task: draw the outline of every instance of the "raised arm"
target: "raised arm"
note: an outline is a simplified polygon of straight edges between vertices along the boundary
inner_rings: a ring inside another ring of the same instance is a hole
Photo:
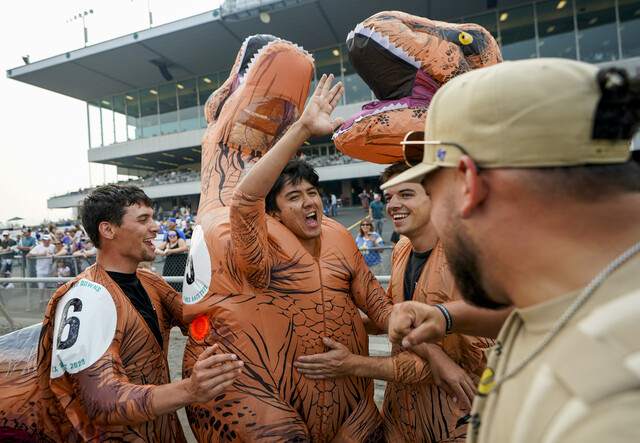
[[[329,134],[336,128],[344,123],[344,119],[330,120],[330,116],[339,102],[344,90],[341,82],[336,83],[332,88],[333,74],[328,76],[323,75],[299,120],[291,126],[282,138],[278,141],[274,147],[265,154],[263,158],[254,165],[236,188],[243,193],[258,198],[265,198],[269,191],[290,159],[308,138]]]

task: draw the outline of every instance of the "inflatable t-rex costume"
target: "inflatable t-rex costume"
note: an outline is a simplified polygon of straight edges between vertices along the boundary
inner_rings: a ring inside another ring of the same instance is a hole
[[[494,64],[502,60],[497,43],[488,31],[476,24],[454,24],[431,20],[395,11],[385,11],[374,15],[358,25],[347,37],[348,54],[350,63],[371,89],[379,100],[363,106],[362,111],[352,116],[334,134],[334,143],[339,150],[352,157],[376,163],[392,163],[403,158],[401,142],[409,131],[424,131],[427,109],[437,89],[452,78],[470,70]]]
[[[65,441],[137,441],[141,442],[186,441],[175,413],[158,416],[153,410],[152,393],[154,386],[169,383],[167,359],[169,332],[173,326],[185,326],[176,322],[182,318],[182,306],[178,295],[157,274],[139,269],[137,274],[157,313],[163,346],[157,341],[148,325],[119,287],[99,264],[95,264],[59,289],[49,303],[42,325],[36,325],[1,338],[0,383],[3,397],[0,404],[0,442],[20,437],[24,441],[60,442]],[[26,350],[22,356],[13,354],[13,364],[5,365],[16,346]]]
[[[235,353],[246,365],[230,389],[206,404],[194,404],[186,408],[191,427],[199,441],[378,441],[381,437],[381,418],[372,397],[372,380],[354,377],[333,381],[316,381],[305,378],[291,365],[299,355],[326,351],[321,337],[336,336],[353,352],[363,355],[368,353],[367,336],[357,308],[364,310],[381,326],[390,312],[391,303],[364,264],[361,254],[347,231],[337,223],[327,219],[322,221],[321,252],[313,258],[290,231],[265,213],[264,203],[245,195],[236,195],[241,201],[235,214],[231,209],[233,191],[245,171],[260,158],[298,117],[307,98],[313,71],[313,59],[297,46],[270,36],[253,36],[244,42],[228,81],[207,100],[205,113],[210,124],[203,139],[202,194],[197,224],[193,234],[183,293],[185,320],[192,322],[183,365],[184,376],[189,375],[198,355],[208,346],[217,342],[223,352]],[[235,234],[232,242],[230,218],[234,215]]]

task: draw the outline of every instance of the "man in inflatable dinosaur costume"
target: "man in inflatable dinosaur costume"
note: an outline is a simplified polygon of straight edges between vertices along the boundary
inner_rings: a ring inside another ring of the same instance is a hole
[[[43,323],[0,338],[0,384],[3,396],[0,402],[0,441],[116,441],[137,442],[186,441],[175,411],[194,401],[206,401],[220,394],[237,374],[236,356],[214,354],[215,347],[203,352],[191,378],[170,383],[167,359],[170,329],[176,325],[186,332],[179,295],[155,273],[137,268],[139,263],[155,258],[153,241],[159,229],[153,219],[152,201],[141,189],[131,185],[105,185],[92,191],[82,202],[83,224],[98,250],[96,263],[58,290],[49,302]],[[10,350],[21,346],[24,351],[34,346],[22,359],[14,358],[12,368],[5,364]],[[22,341],[16,346],[10,342],[11,337]]]
[[[401,142],[409,131],[424,131],[427,109],[435,92],[445,83],[456,76],[468,71],[502,62],[499,46],[489,32],[478,24],[454,24],[431,20],[395,11],[386,11],[375,14],[358,25],[347,37],[348,58],[355,70],[371,89],[378,100],[364,105],[362,111],[350,117],[334,135],[334,142],[337,148],[349,156],[371,162],[383,164],[392,163],[403,159]]]
[[[292,365],[297,356],[325,351],[321,338],[330,335],[339,340],[355,354],[368,355],[368,340],[358,309],[366,312],[380,328],[384,328],[392,305],[375,278],[368,270],[350,234],[338,223],[315,214],[322,231],[318,255],[311,255],[292,232],[265,212],[256,199],[239,202],[258,209],[254,219],[240,221],[232,242],[230,213],[233,192],[245,173],[268,151],[298,118],[307,98],[314,67],[312,57],[299,47],[271,36],[249,37],[243,44],[228,81],[207,100],[205,113],[210,124],[203,139],[202,188],[201,203],[186,270],[183,296],[185,320],[191,322],[183,367],[184,377],[188,376],[196,359],[207,346],[218,344],[223,351],[235,354],[245,363],[242,373],[225,393],[206,403],[196,403],[187,408],[191,428],[199,441],[379,441],[382,435],[380,415],[373,400],[373,382],[369,379],[356,377],[327,381],[308,380],[297,372]],[[266,257],[259,270],[252,269],[255,257]]]

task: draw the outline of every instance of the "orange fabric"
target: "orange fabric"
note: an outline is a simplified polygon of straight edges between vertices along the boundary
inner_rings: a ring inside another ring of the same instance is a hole
[[[466,434],[468,415],[470,411],[463,410],[433,383],[429,363],[399,345],[393,344],[392,351],[394,365],[395,381],[387,384],[382,412],[387,442],[426,441],[464,441]],[[451,273],[447,264],[442,245],[438,242],[426,263],[417,285],[413,300],[429,304],[441,304],[458,298]],[[459,334],[449,334],[439,343],[450,358],[468,373],[472,380],[477,384],[486,364],[486,359],[482,350],[493,345],[493,340]],[[411,244],[407,238],[403,236],[396,246],[392,255],[392,270],[391,281],[387,291],[395,303],[404,302],[404,274],[411,251]]]
[[[380,440],[382,419],[372,400],[373,386],[371,380],[353,377],[343,380],[312,381],[299,375],[292,364],[296,357],[326,351],[320,339],[327,335],[348,346],[355,353],[366,355],[368,351],[367,337],[357,307],[367,311],[380,325],[390,312],[391,302],[368,270],[352,238],[342,226],[328,219],[324,219],[319,257],[311,257],[292,233],[264,213],[264,201],[233,193],[244,172],[270,149],[300,114],[308,94],[313,71],[313,61],[309,55],[293,44],[268,37],[264,47],[265,36],[252,36],[244,42],[228,81],[207,102],[208,128],[203,139],[202,194],[198,220],[189,256],[184,297],[185,321],[192,321],[204,313],[209,321],[209,332],[202,341],[190,336],[185,351],[183,374],[189,376],[198,356],[207,347],[217,342],[222,352],[233,352],[246,364],[231,388],[206,404],[193,404],[186,408],[191,427],[199,441],[375,441]],[[248,70],[242,70],[247,56],[254,59]]]
[[[434,91],[452,78],[468,71],[501,62],[502,58],[498,45],[489,32],[477,24],[455,24],[432,20],[396,11],[384,11],[370,17],[360,24],[354,31],[368,32],[372,30],[373,38],[368,40],[370,45],[379,32],[381,42],[385,39],[416,62],[413,90],[405,91],[400,98],[396,89],[405,89],[406,75],[395,78],[389,73],[406,71],[411,65],[388,50],[385,57],[378,62],[371,62],[371,53],[362,50],[361,46],[349,47],[349,58],[356,70],[375,93],[379,102],[374,102],[369,110],[365,112],[366,105],[356,121],[350,120],[338,130],[334,138],[335,146],[346,155],[367,161],[384,164],[392,163],[403,159],[401,141],[409,131],[424,131],[428,106]],[[377,73],[384,74],[384,84],[386,96],[382,96],[373,83],[381,80]],[[472,44],[464,45],[461,41],[462,31],[474,38]],[[416,86],[426,88],[430,93],[425,96],[425,91]],[[380,112],[386,105],[393,108]]]
[[[158,275],[139,269],[138,275],[156,310],[165,345],[162,349],[146,323],[121,290],[99,265],[94,265],[57,291],[48,306],[40,335],[37,371],[14,380],[2,380],[3,392],[20,391],[25,397],[13,397],[10,405],[4,403],[0,416],[0,425],[26,430],[42,441],[110,441],[118,439],[125,441],[185,441],[176,413],[158,417],[153,411],[151,401],[153,386],[169,382],[167,355],[170,329],[183,317],[179,296]],[[108,349],[97,362],[76,374],[67,373],[57,378],[50,378],[54,321],[58,301],[81,278],[103,285],[112,297],[117,313],[116,330]]]

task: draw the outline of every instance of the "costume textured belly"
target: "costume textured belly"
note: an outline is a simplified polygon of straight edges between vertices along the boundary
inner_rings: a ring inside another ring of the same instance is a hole
[[[301,376],[291,364],[298,356],[325,351],[321,337],[333,336],[358,354],[367,355],[367,338],[357,308],[363,309],[380,325],[390,312],[391,303],[367,268],[347,229],[330,220],[324,220],[320,251],[316,257],[311,256],[290,231],[265,213],[264,201],[234,191],[244,172],[266,152],[298,117],[308,95],[313,72],[313,59],[297,46],[270,36],[252,36],[244,42],[229,78],[207,101],[206,114],[209,125],[203,140],[202,183],[201,205],[188,259],[183,295],[185,319],[192,322],[183,365],[184,377],[189,375],[198,356],[207,346],[218,343],[222,351],[235,353],[246,363],[241,374],[230,389],[206,404],[194,404],[186,408],[191,427],[199,441],[378,441],[381,437],[381,417],[372,399],[373,385],[370,380],[354,377],[333,381],[314,381]],[[235,225],[232,239],[231,221]]]
[[[348,58],[355,70],[371,89],[378,100],[364,105],[361,111],[350,118],[336,132],[333,139],[336,147],[348,156],[380,164],[392,163],[403,158],[401,142],[409,131],[424,131],[427,109],[433,96],[439,87],[454,77],[468,71],[497,63],[502,60],[498,45],[489,32],[478,24],[455,24],[431,20],[395,11],[386,11],[375,14],[358,25],[347,37]]]

